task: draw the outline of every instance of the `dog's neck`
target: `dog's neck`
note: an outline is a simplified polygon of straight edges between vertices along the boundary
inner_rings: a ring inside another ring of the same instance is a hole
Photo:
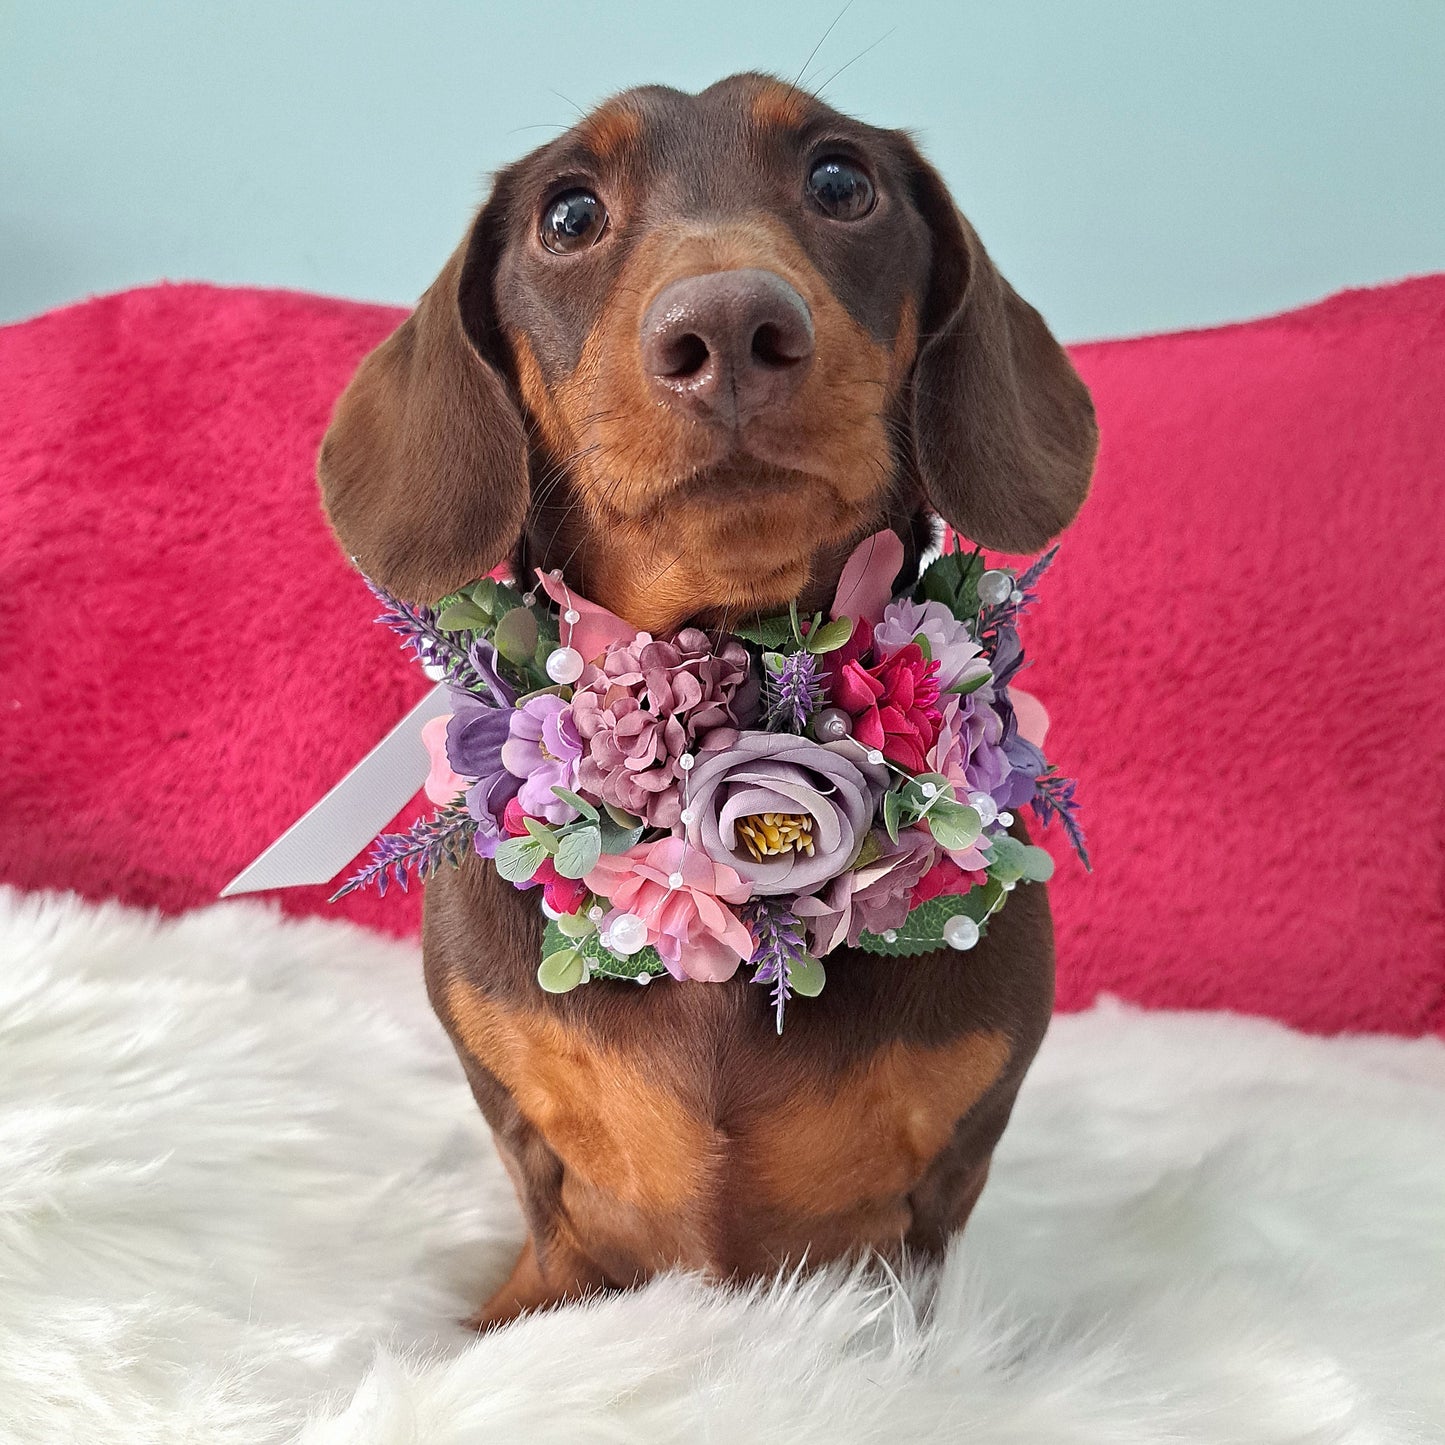
[[[530,519],[513,560],[514,574],[522,582],[535,576],[535,569],[557,570],[581,594],[645,632],[662,637],[687,624],[726,629],[747,616],[776,614],[795,602],[804,614],[829,608],[844,564],[857,543],[881,528],[892,528],[904,542],[904,573],[916,572],[919,556],[932,544],[935,519],[915,502],[905,505],[896,501],[842,539],[761,574],[748,571],[749,552],[745,545],[735,555],[711,556],[706,549],[678,549],[675,539],[665,552],[652,531],[614,524],[604,533],[585,525],[560,528],[537,516]]]

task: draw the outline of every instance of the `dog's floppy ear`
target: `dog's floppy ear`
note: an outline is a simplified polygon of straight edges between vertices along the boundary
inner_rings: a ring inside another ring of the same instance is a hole
[[[920,322],[921,347],[913,375],[912,418],[915,452],[923,486],[935,510],[966,537],[989,548],[1014,553],[1035,552],[1072,520],[1087,494],[1098,444],[1090,394],[1039,314],[1016,294],[995,268],[970,224],[962,217],[937,172],[912,151],[913,201],[929,227],[932,241],[931,271]]]
[[[492,281],[503,232],[504,199],[500,185],[457,250],[402,326],[366,358],[339,401],[321,449],[318,472],[326,511],[342,545],[368,575],[408,600],[430,602],[489,572],[508,552],[521,531],[529,492],[524,424],[500,368],[504,364],[495,324]]]

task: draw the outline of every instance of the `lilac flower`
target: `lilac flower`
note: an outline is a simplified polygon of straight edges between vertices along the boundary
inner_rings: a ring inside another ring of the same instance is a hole
[[[779,671],[767,677],[767,727],[769,731],[786,730],[802,734],[812,715],[823,703],[819,658],[805,651],[796,651],[784,660]]]
[[[874,645],[881,657],[890,656],[913,641],[921,633],[927,641],[932,659],[939,664],[938,681],[942,691],[978,681],[991,673],[989,661],[967,627],[943,603],[931,600],[920,603],[903,596],[889,604],[873,633]]]
[[[837,877],[811,897],[798,898],[792,905],[794,913],[809,920],[816,955],[820,957],[846,940],[855,945],[864,930],[877,934],[902,925],[910,910],[913,890],[939,859],[939,848],[925,828],[915,827],[903,829],[896,845],[880,830],[871,835],[870,847],[875,850],[871,860]]]
[[[522,782],[516,797],[525,813],[558,825],[577,817],[577,811],[553,792],[554,786],[574,790],[577,779],[577,763],[583,751],[569,704],[553,693],[542,693],[525,701],[510,714],[510,732],[500,751],[500,759],[507,771]]]

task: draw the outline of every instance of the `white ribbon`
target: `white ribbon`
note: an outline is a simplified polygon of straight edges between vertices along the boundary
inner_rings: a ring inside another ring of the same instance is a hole
[[[264,890],[326,883],[351,862],[424,784],[431,764],[420,734],[424,723],[453,711],[446,685],[438,685],[422,698],[380,742],[318,802],[220,891],[221,898]]]

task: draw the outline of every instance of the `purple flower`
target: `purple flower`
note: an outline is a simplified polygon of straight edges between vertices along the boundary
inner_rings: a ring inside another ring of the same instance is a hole
[[[797,651],[787,657],[776,674],[769,676],[767,685],[768,705],[767,724],[770,730],[786,729],[798,733],[803,732],[812,716],[822,705],[823,697],[818,656],[804,651]]]
[[[741,734],[727,751],[700,757],[687,784],[688,840],[716,863],[731,866],[757,896],[808,893],[849,866],[868,828],[877,801],[868,777],[840,750],[792,735],[750,732]]]
[[[938,683],[943,691],[987,677],[990,671],[989,662],[965,625],[943,603],[932,600],[919,603],[905,597],[893,601],[885,608],[882,619],[873,631],[873,642],[880,656],[886,658],[911,643],[921,633],[927,641],[932,659],[939,664]]]
[[[500,749],[501,761],[509,773],[522,782],[516,796],[525,814],[559,825],[578,816],[576,810],[553,792],[554,785],[574,790],[577,780],[577,762],[583,752],[569,705],[553,693],[542,693],[525,701],[511,713],[509,736]]]
[[[845,941],[856,945],[863,931],[878,933],[901,926],[910,912],[913,889],[938,860],[939,849],[926,829],[915,827],[902,830],[897,844],[876,829],[870,836],[871,859],[837,877],[811,897],[798,898],[792,905],[794,914],[808,920],[816,955],[821,956]]]
[[[467,810],[478,826],[472,843],[479,856],[492,857],[503,833],[501,819],[507,802],[518,792],[518,780],[506,770],[500,753],[510,733],[512,691],[498,678],[492,692],[505,704],[491,705],[472,692],[454,686],[449,690],[454,711],[445,728],[447,761],[454,773],[473,781],[466,793]],[[488,661],[473,648],[473,661],[481,663]]]

